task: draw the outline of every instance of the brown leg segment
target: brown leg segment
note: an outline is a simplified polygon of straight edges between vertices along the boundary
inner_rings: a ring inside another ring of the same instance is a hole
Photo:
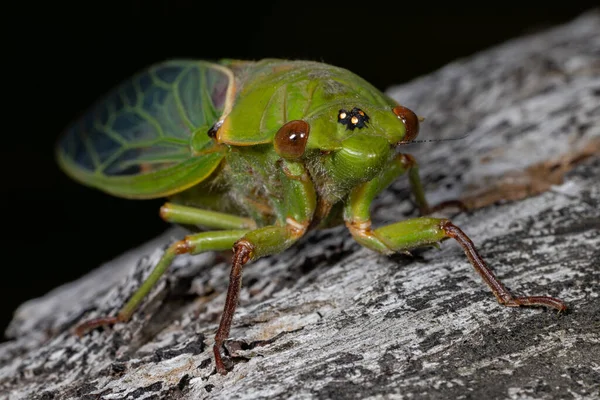
[[[119,321],[118,317],[110,317],[102,317],[91,319],[77,325],[74,332],[77,336],[82,337],[88,332],[94,329],[98,328],[102,326],[110,326],[123,321]]]
[[[448,237],[453,238],[459,243],[464,250],[471,263],[486,283],[490,288],[500,304],[512,307],[527,306],[544,306],[554,308],[561,312],[565,311],[567,308],[563,301],[555,298],[542,296],[536,296],[514,297],[498,279],[489,268],[477,251],[473,243],[463,231],[446,219],[442,224],[441,227]]]
[[[242,279],[242,273],[243,267],[250,259],[252,253],[253,247],[247,240],[240,240],[234,244],[234,252],[229,284],[224,309],[215,338],[215,342],[213,347],[217,372],[224,375],[228,372],[223,362],[221,354],[221,348],[225,340],[229,335],[233,317],[237,306]]]

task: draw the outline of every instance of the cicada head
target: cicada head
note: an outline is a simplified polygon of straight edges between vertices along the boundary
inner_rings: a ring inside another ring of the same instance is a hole
[[[419,119],[411,110],[397,104],[381,105],[349,99],[346,103],[340,103],[324,108],[304,121],[289,123],[289,126],[301,127],[302,134],[291,134],[295,138],[302,139],[303,152],[296,151],[296,154],[305,153],[312,170],[327,177],[327,183],[345,191],[361,183],[371,180],[384,170],[396,153],[396,148],[401,144],[409,142],[417,136],[419,129]]]

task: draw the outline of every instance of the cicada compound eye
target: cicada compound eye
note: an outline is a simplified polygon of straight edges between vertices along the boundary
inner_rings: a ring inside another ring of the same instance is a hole
[[[275,151],[282,157],[288,159],[296,159],[301,157],[305,151],[309,135],[310,127],[308,123],[302,120],[292,120],[282,126],[275,135],[274,144]]]
[[[408,142],[414,140],[418,136],[419,130],[419,119],[417,115],[411,110],[405,107],[399,105],[393,108],[394,114],[404,123],[406,132],[402,142]]]

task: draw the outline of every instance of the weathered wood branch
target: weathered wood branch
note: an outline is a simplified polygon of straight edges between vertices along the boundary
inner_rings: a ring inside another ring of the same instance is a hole
[[[246,268],[240,304],[230,337],[255,343],[245,347],[234,340],[229,349],[242,357],[228,376],[215,375],[211,347],[227,288],[228,263],[215,255],[181,256],[129,324],[117,324],[113,329],[95,331],[80,339],[69,332],[80,318],[116,312],[156,262],[166,244],[183,235],[177,227],[148,244],[106,264],[92,274],[20,306],[6,334],[15,339],[0,345],[0,399],[15,399],[288,398],[373,398],[393,394],[395,398],[535,398],[600,398],[600,13],[594,12],[553,30],[516,40],[445,67],[435,73],[390,90],[391,95],[426,118],[420,138],[453,138],[469,134],[462,140],[406,146],[417,158],[431,203],[460,196],[474,208],[470,214],[457,214],[452,220],[469,234],[496,273],[514,293],[558,296],[571,307],[565,315],[542,309],[511,309],[499,305],[453,241],[444,242],[440,249],[415,252],[415,257],[385,257],[357,246],[343,228],[312,234],[285,253],[257,261]],[[378,199],[375,210],[378,224],[415,216],[405,179],[401,179]]]

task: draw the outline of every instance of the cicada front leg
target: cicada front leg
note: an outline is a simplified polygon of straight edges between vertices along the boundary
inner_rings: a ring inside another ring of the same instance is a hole
[[[366,247],[384,254],[391,254],[399,252],[404,252],[420,247],[437,245],[441,241],[451,238],[456,240],[463,249],[471,264],[490,288],[500,304],[513,307],[522,306],[545,306],[553,308],[561,312],[567,309],[563,301],[555,298],[543,296],[514,296],[508,290],[498,279],[487,265],[468,236],[448,219],[421,217],[395,223],[375,229],[371,227],[370,207],[374,197],[398,175],[406,171],[406,164],[402,159],[403,155],[398,155],[395,168],[386,171],[380,176],[354,189],[350,195],[344,211],[344,217],[346,225],[357,242]],[[424,208],[427,204],[422,193],[422,189],[418,189],[415,193],[418,200]],[[410,177],[414,187],[420,188],[418,177]],[[414,169],[409,167],[409,173],[413,173]]]
[[[311,221],[316,205],[316,196],[314,188],[302,163],[289,160],[281,160],[282,181],[286,200],[286,219],[274,225],[258,228],[247,233],[234,244],[234,253],[226,302],[217,333],[215,337],[214,354],[217,371],[221,374],[226,374],[228,370],[221,354],[223,344],[229,335],[233,317],[238,301],[243,266],[248,262],[266,256],[279,253],[288,248],[304,235]]]
[[[309,221],[299,222],[289,218],[284,226],[269,226],[249,232],[234,244],[234,251],[226,301],[216,335],[213,349],[214,353],[217,372],[224,375],[228,373],[228,368],[225,364],[221,352],[225,341],[228,337],[237,305],[242,281],[242,273],[244,265],[250,261],[269,255],[281,252],[292,245],[305,233]]]

